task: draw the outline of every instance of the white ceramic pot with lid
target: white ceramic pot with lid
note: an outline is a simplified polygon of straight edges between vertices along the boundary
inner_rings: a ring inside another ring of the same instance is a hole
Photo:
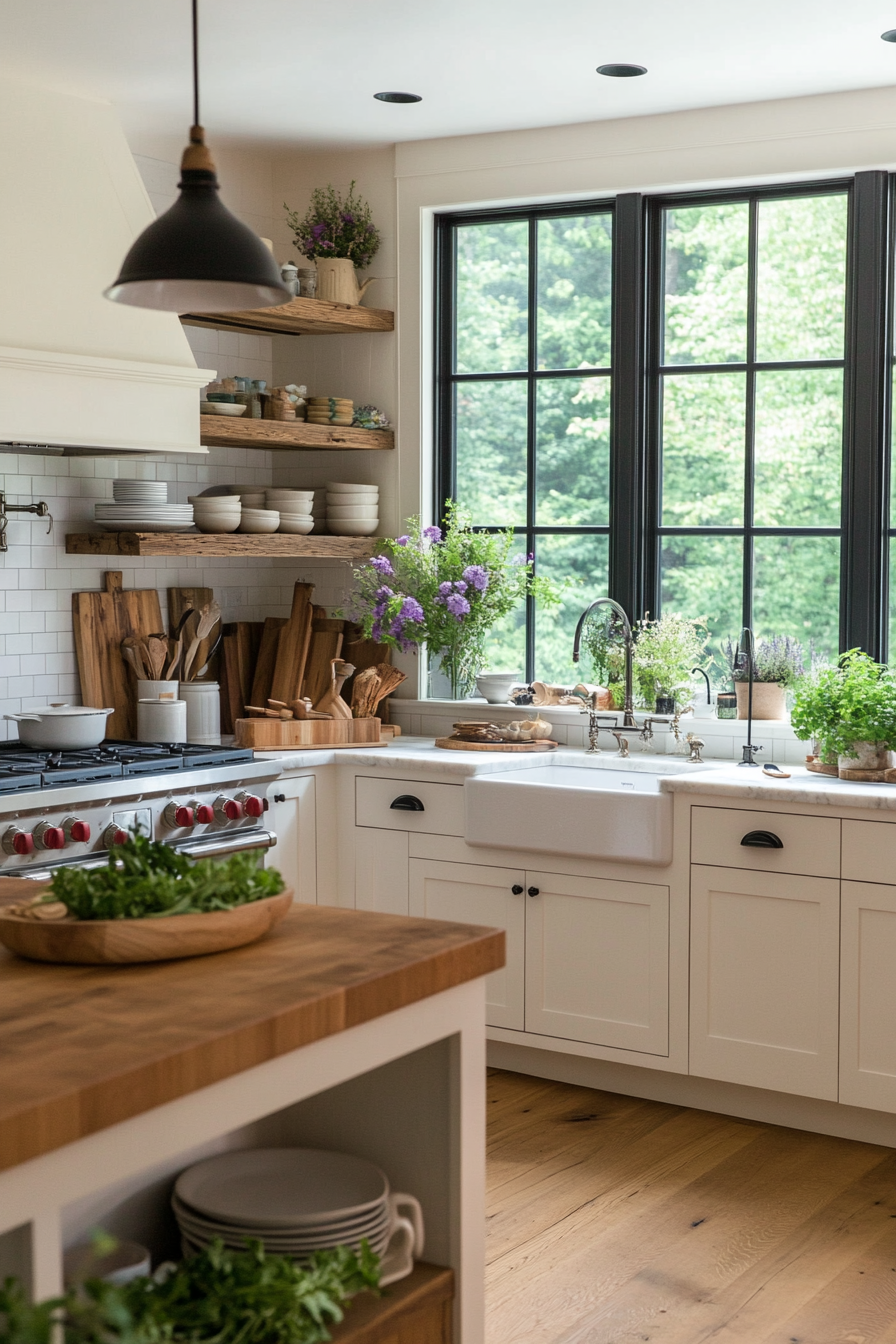
[[[76,706],[61,703],[54,703],[46,707],[5,715],[4,719],[17,723],[19,739],[24,746],[34,749],[73,750],[95,747],[105,738],[107,717],[115,710]]]

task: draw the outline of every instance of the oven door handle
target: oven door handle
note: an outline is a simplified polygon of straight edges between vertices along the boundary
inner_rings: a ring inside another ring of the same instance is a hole
[[[173,846],[176,852],[191,858],[221,857],[241,852],[270,849],[277,844],[277,836],[270,831],[258,829],[241,833],[225,834],[212,840],[200,839],[184,841]]]

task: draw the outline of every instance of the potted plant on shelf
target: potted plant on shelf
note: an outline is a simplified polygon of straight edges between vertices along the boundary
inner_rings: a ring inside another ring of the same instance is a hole
[[[512,530],[498,533],[473,532],[469,516],[452,503],[448,507],[445,531],[436,526],[422,527],[417,517],[408,521],[408,533],[385,543],[382,552],[354,571],[354,588],[346,613],[363,627],[364,637],[409,652],[425,644],[450,680],[452,699],[467,698],[487,660],[486,639],[493,626],[531,595],[548,606],[558,602],[553,584],[534,576],[531,556],[509,554],[516,541]]]
[[[624,675],[625,657],[623,635],[623,623],[617,613],[610,611],[605,619],[585,621],[582,639],[582,648],[590,659],[593,670],[593,680],[598,686],[607,688],[610,696],[608,708],[622,708],[624,701]]]
[[[373,278],[368,279],[359,287],[355,267],[367,268],[380,246],[380,234],[373,223],[369,204],[355,194],[355,180],[344,198],[329,184],[324,188],[314,188],[306,215],[302,218],[284,203],[288,224],[294,235],[299,252],[317,262],[317,298],[357,306]]]
[[[841,656],[837,665],[817,668],[804,678],[798,686],[791,715],[792,725],[798,738],[817,742],[820,761],[830,767],[836,762],[838,770],[883,770],[891,764],[891,751],[896,745],[896,677],[886,665],[878,664],[866,653],[854,648]]]
[[[655,621],[645,620],[638,623],[633,652],[633,671],[642,704],[660,714],[674,714],[677,698],[690,689],[690,675],[692,667],[703,657],[707,640],[706,624],[702,618],[688,619],[676,614],[667,614]]]
[[[754,641],[753,666],[752,719],[778,721],[787,719],[786,691],[794,686],[804,676],[804,658],[802,644],[792,637],[775,635]],[[738,720],[745,720],[748,716],[749,680],[750,672],[748,660],[743,658],[740,666],[736,666],[738,646],[729,639],[722,645],[722,653],[728,665],[737,697]]]

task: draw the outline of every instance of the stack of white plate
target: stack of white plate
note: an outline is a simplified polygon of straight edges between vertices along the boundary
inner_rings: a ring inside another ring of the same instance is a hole
[[[378,487],[373,485],[327,482],[327,527],[332,534],[344,536],[364,536],[373,535],[379,526]]]
[[[172,1205],[187,1252],[203,1250],[216,1236],[232,1249],[245,1249],[246,1238],[259,1239],[267,1251],[303,1260],[316,1250],[345,1245],[357,1249],[365,1238],[375,1253],[381,1257],[389,1241],[393,1223],[388,1179],[376,1165],[351,1155],[312,1149],[289,1148],[246,1150],[225,1153],[199,1163],[183,1172],[176,1182]]]
[[[95,519],[106,531],[179,532],[192,529],[194,524],[192,504],[167,504],[151,505],[140,503],[96,503],[95,508]]]
[[[280,516],[279,532],[304,535],[311,532],[313,524],[312,514],[313,490],[303,490],[296,488],[270,488],[265,491],[267,509],[278,511]]]
[[[131,505],[144,504],[152,506],[166,504],[168,499],[168,484],[164,481],[142,481],[126,479],[117,479],[112,482],[113,490],[113,498],[115,502]]]

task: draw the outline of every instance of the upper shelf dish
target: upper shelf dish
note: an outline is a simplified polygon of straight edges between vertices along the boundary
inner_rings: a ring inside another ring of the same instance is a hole
[[[394,314],[390,311],[296,296],[288,303],[265,309],[212,314],[186,314],[181,316],[182,323],[226,330],[258,332],[289,335],[348,334],[375,332],[390,332],[394,330]]]

